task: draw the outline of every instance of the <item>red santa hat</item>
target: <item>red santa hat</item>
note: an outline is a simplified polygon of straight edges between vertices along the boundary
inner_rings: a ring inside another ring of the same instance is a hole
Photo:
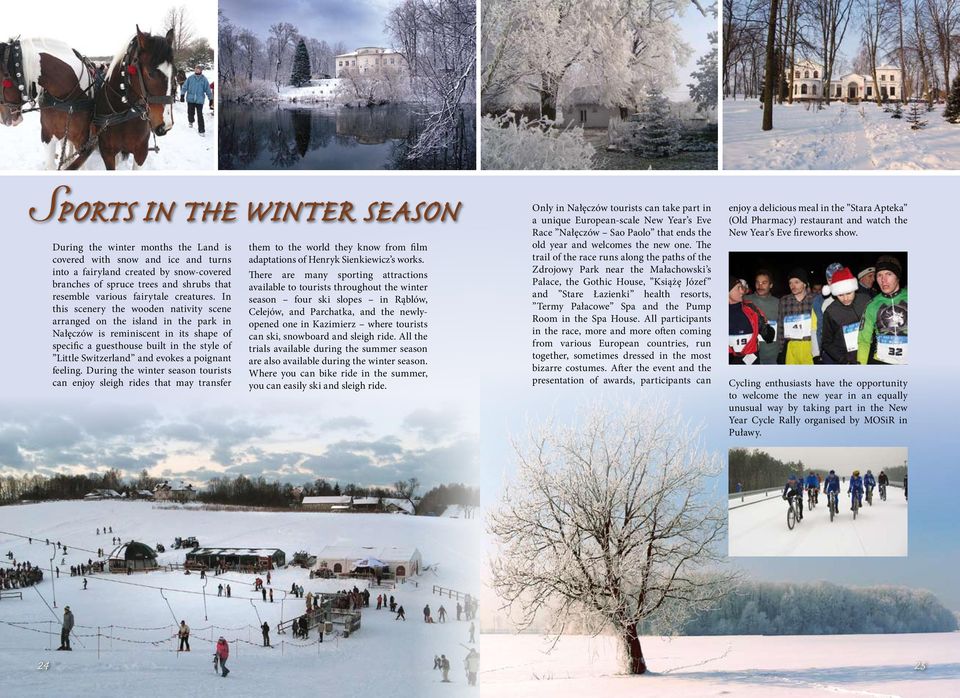
[[[854,292],[857,290],[859,284],[857,279],[847,267],[842,267],[833,274],[829,284],[823,286],[823,293],[826,297],[830,295],[837,296]]]

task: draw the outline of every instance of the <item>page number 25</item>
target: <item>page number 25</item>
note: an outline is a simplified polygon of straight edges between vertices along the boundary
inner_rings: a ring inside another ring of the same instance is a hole
[[[921,672],[926,670],[927,669],[927,665],[925,661],[920,661],[915,664],[914,669],[915,671],[919,671]]]

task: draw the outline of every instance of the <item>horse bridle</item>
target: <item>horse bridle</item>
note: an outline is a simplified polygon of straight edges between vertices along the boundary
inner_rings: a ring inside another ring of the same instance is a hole
[[[149,121],[149,105],[154,104],[171,105],[171,127],[173,123],[173,111],[172,107],[176,100],[174,96],[165,94],[161,96],[150,95],[146,87],[141,70],[140,61],[140,52],[138,48],[138,37],[134,37],[131,42],[119,66],[121,80],[119,98],[124,105],[130,104],[130,96],[134,91],[134,84],[130,77],[136,74],[139,84],[140,93],[136,101],[124,111],[116,111],[107,99],[107,104],[114,113],[103,117],[96,116],[95,121],[105,126],[140,117],[144,121]],[[106,89],[110,89],[107,82]]]
[[[2,58],[2,66],[6,77],[3,78],[3,90],[0,90],[0,106],[6,107],[13,114],[19,114],[23,112],[25,104],[34,102],[33,98],[27,88],[23,67],[22,48],[19,38],[7,42]],[[9,102],[4,95],[5,90],[15,86],[20,94],[20,102]]]

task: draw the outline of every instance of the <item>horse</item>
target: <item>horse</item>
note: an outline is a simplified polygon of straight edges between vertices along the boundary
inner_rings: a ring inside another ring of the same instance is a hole
[[[62,142],[61,163],[66,154],[66,144],[70,144],[79,152],[89,143],[93,109],[94,77],[77,54],[66,43],[48,39],[13,39],[0,44],[0,79],[2,83],[2,102],[0,106],[0,122],[8,126],[20,125],[24,111],[40,110],[41,114],[41,141],[49,146],[47,164],[51,170],[55,167],[56,145],[55,138]]]
[[[107,170],[116,170],[117,155],[133,155],[136,169],[143,165],[148,154],[150,135],[163,136],[173,128],[172,106],[174,98],[169,92],[174,75],[172,46],[175,32],[171,28],[164,37],[144,34],[137,25],[135,37],[114,57],[108,70],[105,84],[97,93],[94,106],[93,127],[101,157]],[[169,125],[165,119],[165,105],[171,105]],[[80,165],[74,162],[69,169],[76,169]]]

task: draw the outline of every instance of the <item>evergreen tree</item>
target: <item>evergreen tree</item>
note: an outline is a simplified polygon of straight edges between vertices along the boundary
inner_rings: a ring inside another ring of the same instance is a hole
[[[672,116],[669,112],[669,104],[659,87],[654,87],[649,92],[641,107],[639,115],[641,129],[638,135],[638,154],[645,158],[661,158],[675,155],[680,150],[680,138]]]
[[[297,45],[294,57],[290,83],[293,87],[302,87],[308,84],[311,78],[310,59],[304,39],[302,37]]]
[[[924,128],[927,124],[927,122],[922,120],[920,114],[920,105],[912,102],[908,116],[906,117],[906,121],[911,124],[911,128],[914,130],[918,130]]]
[[[711,32],[708,36],[713,48],[710,52],[700,57],[697,62],[698,69],[690,75],[696,81],[687,85],[689,89],[690,97],[697,105],[698,111],[706,111],[717,106],[718,84],[717,62],[718,58],[717,41],[717,32]]]
[[[960,123],[960,73],[953,80],[950,93],[942,116],[951,123]]]

